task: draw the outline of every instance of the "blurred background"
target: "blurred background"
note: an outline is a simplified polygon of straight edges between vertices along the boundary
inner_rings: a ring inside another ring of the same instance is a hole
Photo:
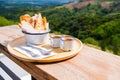
[[[47,17],[47,19],[50,25],[51,32],[53,33],[62,34],[66,34],[74,36],[78,38],[86,45],[112,53],[118,55],[120,55],[120,0],[0,0],[0,27],[3,27],[9,25],[17,25],[19,22],[19,18],[21,15],[28,14],[32,16],[36,13],[42,13],[42,17],[43,16]]]

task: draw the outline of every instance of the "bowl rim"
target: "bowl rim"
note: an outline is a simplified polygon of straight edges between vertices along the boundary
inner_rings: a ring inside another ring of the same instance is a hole
[[[24,34],[35,35],[40,35],[49,33],[51,30],[48,30],[44,32],[38,33],[30,33],[22,30],[22,31]]]

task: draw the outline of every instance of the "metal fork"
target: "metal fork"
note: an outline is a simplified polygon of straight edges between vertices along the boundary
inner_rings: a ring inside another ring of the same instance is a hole
[[[31,51],[20,46],[19,48],[25,51],[31,55],[33,57],[39,57],[41,55],[35,54]]]
[[[35,46],[31,44],[27,44],[27,46],[38,50],[39,51],[44,55],[49,55],[52,51],[53,50],[49,50],[43,49],[39,47]]]

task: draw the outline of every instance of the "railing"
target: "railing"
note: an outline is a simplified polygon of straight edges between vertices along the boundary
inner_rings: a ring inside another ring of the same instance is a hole
[[[14,25],[12,26],[0,27],[0,51],[3,53],[9,58],[13,61],[17,63],[17,64],[28,72],[34,77],[39,80],[120,80],[120,57],[103,51],[93,48],[87,46],[83,46],[83,47],[79,54],[73,58],[72,58],[68,60],[56,63],[47,64],[35,63],[25,62],[18,59],[14,57],[10,54],[6,48],[6,45],[11,41],[18,37],[23,36],[23,35],[20,30],[16,25]]]

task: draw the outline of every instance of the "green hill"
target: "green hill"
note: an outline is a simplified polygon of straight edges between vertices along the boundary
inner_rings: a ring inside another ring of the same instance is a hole
[[[5,18],[0,16],[0,26],[12,25],[16,23],[17,22],[10,21]]]
[[[99,46],[101,49],[107,51],[105,50],[113,51],[114,54],[120,55],[120,2],[118,1],[112,1],[109,5],[109,7],[103,7],[102,3],[100,2],[96,2],[95,4],[91,4],[91,3],[83,7],[79,8],[74,7],[70,8],[66,8],[63,6],[57,7],[39,8],[28,8],[30,7],[16,8],[9,9],[2,7],[0,7],[0,16],[1,16],[11,21],[18,22],[19,22],[19,16],[23,14],[27,13],[31,15],[41,12],[43,15],[47,17],[48,21],[50,24],[51,32],[52,32],[60,34],[66,34],[74,36],[78,38],[87,44],[91,44],[97,46]],[[7,23],[6,25],[8,25]]]

